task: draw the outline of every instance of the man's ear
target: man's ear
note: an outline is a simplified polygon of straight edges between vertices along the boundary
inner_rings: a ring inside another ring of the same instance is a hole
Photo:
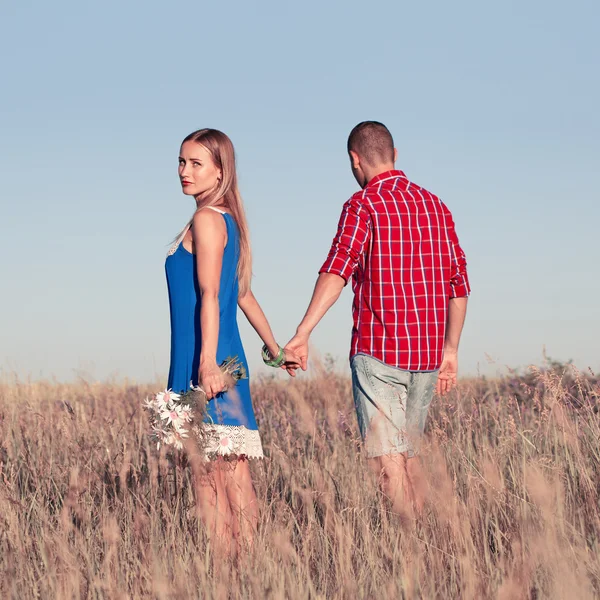
[[[397,161],[398,156],[398,152],[397,148],[394,148],[394,158],[393,162],[396,163]]]
[[[360,166],[360,159],[358,155],[355,151],[351,150],[349,152],[352,166],[355,170],[359,168]]]

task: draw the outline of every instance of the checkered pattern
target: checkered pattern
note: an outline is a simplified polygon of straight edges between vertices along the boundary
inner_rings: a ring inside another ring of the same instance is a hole
[[[469,296],[470,291],[465,256],[459,244],[451,213],[439,198],[408,180],[403,172],[394,170],[383,173],[371,180],[366,187],[345,203],[331,250],[319,273],[335,273],[347,281],[353,276],[354,301],[353,306],[354,324],[350,354],[366,353],[389,365],[412,371],[431,371],[439,368],[442,362],[449,298]]]

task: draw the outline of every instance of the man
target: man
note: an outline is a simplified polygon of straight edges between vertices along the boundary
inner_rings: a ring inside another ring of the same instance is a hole
[[[331,250],[321,269],[308,310],[286,348],[299,356],[304,371],[307,367],[309,337],[328,309],[335,303],[351,276],[354,292],[353,313],[354,322],[350,355],[354,398],[359,426],[370,464],[381,477],[381,486],[396,512],[403,513],[413,505],[420,510],[423,500],[419,462],[415,457],[434,389],[445,395],[456,383],[458,364],[457,353],[470,291],[464,254],[459,244],[450,211],[436,196],[408,180],[404,173],[394,169],[397,155],[390,132],[381,122],[367,121],[356,126],[349,135],[348,150],[353,174],[362,189],[345,203]]]

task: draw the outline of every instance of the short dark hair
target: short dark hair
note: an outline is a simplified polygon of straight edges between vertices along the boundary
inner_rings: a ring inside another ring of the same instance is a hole
[[[376,166],[383,163],[394,162],[394,145],[392,135],[385,125],[376,121],[364,121],[355,126],[350,133],[348,140],[348,151],[352,150],[358,154],[362,159],[372,166]]]

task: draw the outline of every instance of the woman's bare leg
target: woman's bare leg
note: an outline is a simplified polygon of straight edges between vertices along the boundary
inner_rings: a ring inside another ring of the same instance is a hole
[[[232,522],[232,514],[227,494],[224,470],[228,466],[218,459],[210,463],[195,460],[191,461],[196,496],[197,514],[205,526],[211,541],[213,541],[216,554],[229,556],[237,550],[233,539]]]
[[[231,461],[229,467],[224,473],[225,485],[232,516],[232,532],[238,543],[238,549],[242,550],[252,546],[255,534],[257,530],[259,514],[258,507],[258,502],[251,477],[249,462],[246,458],[242,457]]]

